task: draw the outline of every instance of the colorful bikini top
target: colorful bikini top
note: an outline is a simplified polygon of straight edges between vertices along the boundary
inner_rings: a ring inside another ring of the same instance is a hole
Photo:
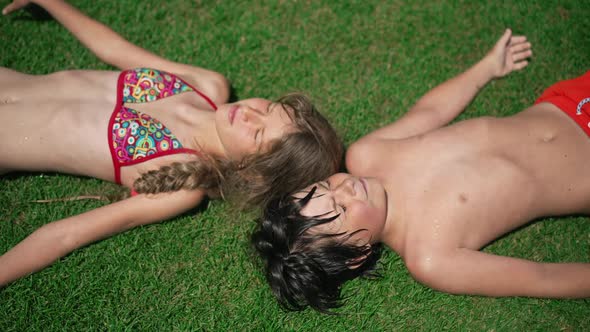
[[[180,78],[173,74],[149,68],[138,68],[124,71],[119,76],[117,90],[117,101],[109,122],[108,133],[109,146],[113,162],[116,183],[121,184],[120,173],[121,167],[141,163],[162,156],[181,153],[199,154],[195,150],[184,148],[181,143],[169,129],[157,119],[123,105],[127,104],[148,103],[172,96],[187,92],[195,92],[217,111],[217,106],[208,97]]]

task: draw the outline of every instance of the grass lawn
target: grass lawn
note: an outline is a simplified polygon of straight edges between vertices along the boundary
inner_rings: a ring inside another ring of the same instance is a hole
[[[502,116],[512,114],[531,104],[540,93],[553,82],[581,74],[590,68],[590,6],[586,0],[477,1],[373,0],[354,1],[306,0],[189,1],[76,0],[72,3],[137,44],[173,60],[215,69],[230,78],[239,98],[256,96],[274,98],[294,90],[307,92],[338,129],[347,143],[399,117],[419,96],[443,80],[463,71],[486,52],[507,26],[533,42],[534,59],[527,69],[489,85],[460,118],[488,115]],[[249,234],[254,224],[249,216],[233,212],[229,204],[213,200],[207,207],[164,223],[136,229],[78,250],[38,273],[22,279],[0,290],[0,331],[182,330],[233,331],[364,331],[427,330],[506,331],[590,331],[590,300],[556,300],[517,298],[490,298],[448,295],[425,288],[411,278],[397,254],[386,252],[383,261],[383,278],[377,281],[357,280],[344,287],[350,302],[334,316],[325,316],[312,311],[284,313],[275,302],[249,246]],[[17,174],[0,178],[0,254],[8,250],[41,225],[104,205],[102,201],[31,203],[35,200],[111,192],[114,185],[91,179],[52,174]],[[57,23],[50,21],[37,22],[24,13],[0,18],[0,66],[39,75],[65,69],[114,69],[100,62]],[[590,223],[586,217],[547,219],[507,236],[487,247],[486,251],[541,261],[590,261]]]

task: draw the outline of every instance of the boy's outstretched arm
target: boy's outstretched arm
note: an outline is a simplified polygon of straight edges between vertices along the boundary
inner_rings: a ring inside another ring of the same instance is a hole
[[[494,255],[478,251],[462,248],[449,251],[439,251],[425,263],[420,261],[406,262],[413,276],[419,281],[430,287],[445,292],[456,294],[480,295],[497,297],[506,296],[521,296],[545,298],[590,298],[590,263],[539,263],[522,259]]]
[[[198,205],[205,195],[202,191],[177,191],[179,192],[157,194],[150,197],[143,195],[136,196],[75,216],[47,224],[37,230],[0,257],[0,288],[15,280],[48,266],[58,259],[81,247],[141,225],[154,223],[174,217]]]
[[[446,125],[458,116],[471,102],[485,85],[492,80],[506,75],[515,70],[519,70],[529,65],[527,60],[532,54],[531,45],[524,36],[513,36],[511,30],[507,29],[489,53],[480,61],[464,72],[446,81],[432,89],[419,99],[409,111],[393,123],[369,134],[365,138],[392,139],[401,139],[424,133]]]

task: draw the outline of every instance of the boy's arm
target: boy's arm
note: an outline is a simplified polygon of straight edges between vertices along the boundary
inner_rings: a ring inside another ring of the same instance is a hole
[[[0,257],[0,287],[45,267],[76,249],[97,241],[138,226],[162,221],[180,214],[198,205],[205,195],[202,191],[180,191],[172,193],[165,193],[151,196],[139,195],[75,216],[47,224],[37,230]]]
[[[427,264],[408,264],[410,271],[417,280],[435,289],[449,293],[491,296],[497,297],[504,296],[521,296],[547,298],[585,298],[590,297],[590,263],[539,263],[521,259],[494,255],[467,249],[457,249],[450,252],[439,252],[429,260]]]
[[[22,8],[31,3],[39,5],[47,11],[85,46],[104,62],[121,69],[128,69],[140,67],[148,67],[167,71],[180,75],[190,83],[206,94],[217,103],[225,103],[229,95],[229,84],[224,76],[216,72],[202,68],[170,61],[138,46],[133,44],[105,25],[89,17],[65,1],[59,0],[15,0],[5,7],[2,12],[5,15]]]
[[[363,138],[394,139],[401,139],[424,133],[441,127],[447,124],[457,117],[471,102],[485,85],[493,79],[502,77],[515,70],[520,70],[529,64],[526,59],[532,55],[531,46],[524,36],[512,36],[512,32],[508,28],[503,35],[497,42],[491,51],[481,60],[466,71],[448,80],[432,89],[419,99],[409,111],[393,123],[371,133]]]

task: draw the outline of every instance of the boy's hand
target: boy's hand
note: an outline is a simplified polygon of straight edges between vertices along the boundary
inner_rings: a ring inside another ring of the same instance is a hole
[[[2,12],[3,15],[6,15],[12,12],[23,8],[31,3],[31,1],[29,0],[14,0],[3,9]]]
[[[531,43],[527,41],[526,36],[513,36],[511,29],[507,29],[502,36],[497,42],[493,48],[486,56],[491,67],[493,77],[498,78],[502,77],[513,71],[522,69],[528,65],[527,58],[531,57],[532,53],[531,47]]]

